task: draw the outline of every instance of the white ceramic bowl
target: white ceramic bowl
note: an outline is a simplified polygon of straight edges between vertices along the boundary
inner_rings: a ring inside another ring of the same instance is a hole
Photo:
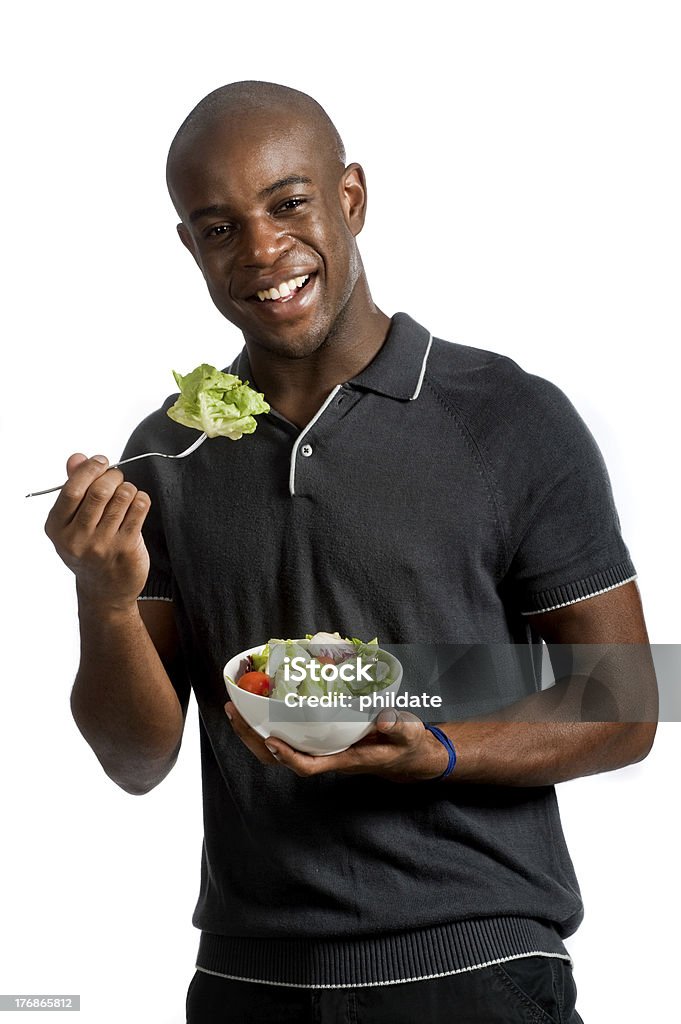
[[[230,681],[240,674],[241,663],[252,653],[261,653],[265,645],[261,644],[234,656],[223,669],[228,695],[248,724],[264,739],[270,736],[280,738],[299,751],[316,755],[327,755],[343,751],[369,733],[374,719],[381,709],[379,705],[361,711],[359,698],[352,698],[350,707],[313,708],[306,705],[288,708],[283,702],[249,692]],[[390,662],[395,679],[389,686],[376,692],[378,697],[398,692],[402,679],[402,667],[399,661],[387,651],[382,651],[382,656]]]

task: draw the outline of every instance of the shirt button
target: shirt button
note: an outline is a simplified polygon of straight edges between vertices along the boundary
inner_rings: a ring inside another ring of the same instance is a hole
[[[312,455],[313,449],[310,444],[304,444],[300,449],[302,457],[308,457]]]

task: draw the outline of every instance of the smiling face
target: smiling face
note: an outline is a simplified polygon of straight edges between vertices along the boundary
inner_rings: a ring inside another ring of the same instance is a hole
[[[338,335],[341,325],[352,318],[353,297],[362,291],[356,286],[364,274],[354,238],[363,226],[366,196],[363,172],[356,163],[344,170],[335,150],[316,134],[312,125],[282,109],[226,115],[204,130],[174,160],[169,172],[170,191],[182,221],[177,230],[202,271],[214,304],[227,319],[241,329],[247,342],[294,359],[310,354]]]

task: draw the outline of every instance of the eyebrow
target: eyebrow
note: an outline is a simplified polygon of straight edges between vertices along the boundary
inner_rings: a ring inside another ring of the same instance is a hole
[[[218,205],[212,205],[205,207],[196,209],[190,213],[189,218],[190,223],[193,223],[201,218],[215,215],[216,216],[222,215],[228,212],[226,207]]]
[[[308,177],[300,175],[291,175],[278,180],[262,189],[258,194],[258,198],[262,199],[267,198],[282,189],[292,185],[301,184],[312,184],[312,180]],[[200,208],[191,212],[189,218],[191,224],[203,217],[214,216],[221,216],[229,213],[228,207],[221,205],[212,205]]]
[[[259,192],[259,198],[266,198],[282,188],[297,184],[312,184],[311,179],[305,176],[297,175],[291,175],[276,181]]]

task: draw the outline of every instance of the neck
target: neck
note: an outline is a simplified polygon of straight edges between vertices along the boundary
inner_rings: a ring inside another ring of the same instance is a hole
[[[246,338],[246,345],[253,375],[258,388],[276,411],[301,428],[307,424],[336,385],[343,383],[360,373],[373,359],[384,343],[390,326],[390,318],[374,305],[367,288],[365,294],[366,301],[348,304],[321,345],[309,355],[294,359],[262,348]]]

